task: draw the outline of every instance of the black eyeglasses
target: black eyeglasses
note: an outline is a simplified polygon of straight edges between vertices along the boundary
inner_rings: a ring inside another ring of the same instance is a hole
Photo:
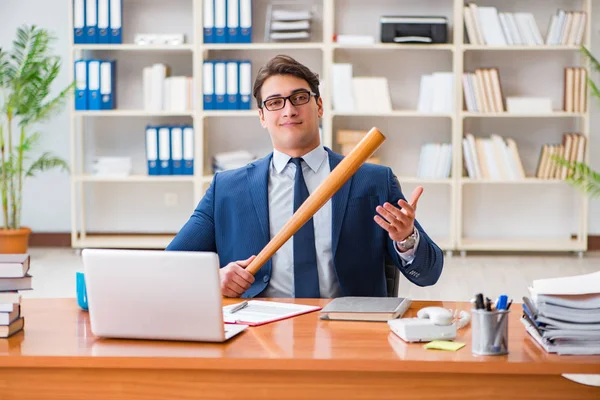
[[[263,105],[267,110],[272,111],[276,111],[284,108],[288,99],[292,105],[297,106],[303,105],[308,103],[312,96],[317,96],[315,93],[307,91],[300,91],[286,97],[273,97],[263,101]]]

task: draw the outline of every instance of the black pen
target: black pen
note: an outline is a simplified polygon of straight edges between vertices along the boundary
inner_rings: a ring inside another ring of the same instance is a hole
[[[483,295],[482,293],[478,293],[475,297],[475,305],[476,309],[484,309]]]

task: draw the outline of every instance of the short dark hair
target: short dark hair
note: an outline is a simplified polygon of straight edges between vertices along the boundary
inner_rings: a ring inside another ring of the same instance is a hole
[[[308,68],[291,57],[286,55],[277,55],[267,62],[264,66],[260,68],[255,81],[253,90],[253,94],[257,102],[258,108],[262,108],[262,102],[261,89],[264,83],[269,77],[279,75],[291,75],[304,80],[308,83],[311,91],[316,94],[315,98],[320,98],[319,85],[319,78],[318,74],[313,72]]]

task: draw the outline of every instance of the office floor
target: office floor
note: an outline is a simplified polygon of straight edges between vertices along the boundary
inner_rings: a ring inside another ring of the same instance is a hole
[[[405,279],[401,279],[399,292],[401,296],[409,296],[415,299],[469,301],[475,293],[482,292],[493,299],[503,292],[520,303],[522,296],[527,295],[527,287],[535,279],[590,273],[600,270],[600,252],[587,252],[582,259],[570,254],[550,255],[525,254],[521,255],[483,255],[468,252],[465,258],[457,254],[451,257],[446,257],[442,276],[435,286],[423,288],[415,286]],[[30,252],[31,256],[31,269],[34,291],[23,291],[23,297],[48,298],[53,297],[75,297],[75,271],[83,269],[81,258],[75,250],[59,248],[31,248]]]

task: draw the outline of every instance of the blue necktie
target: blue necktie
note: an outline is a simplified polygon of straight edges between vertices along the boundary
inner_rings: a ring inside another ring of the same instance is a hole
[[[319,298],[320,296],[314,230],[313,218],[311,218],[293,235],[294,276],[296,298]],[[309,194],[303,175],[301,163],[302,158],[293,158],[289,161],[296,165],[296,170],[294,188],[294,213],[298,209],[303,202],[308,198]]]

